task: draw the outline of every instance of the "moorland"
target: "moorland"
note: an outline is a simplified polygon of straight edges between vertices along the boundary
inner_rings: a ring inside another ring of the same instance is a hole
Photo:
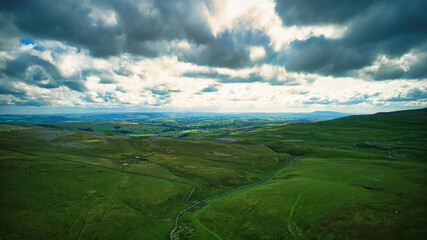
[[[324,113],[302,117],[270,114],[213,115],[207,114],[121,114],[57,116],[1,116],[0,133],[0,239],[246,239],[423,239],[427,234],[426,158],[427,154],[427,109],[342,117],[338,115],[326,117]]]

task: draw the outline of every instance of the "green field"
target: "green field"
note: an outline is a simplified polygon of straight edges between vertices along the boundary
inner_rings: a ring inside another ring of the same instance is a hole
[[[239,132],[246,132],[258,129],[277,127],[297,122],[302,122],[331,119],[348,116],[348,114],[333,112],[321,112],[303,113],[200,113],[189,112],[185,113],[127,113],[81,114],[45,115],[0,115],[0,122],[9,123],[14,124],[8,126],[21,127],[40,127],[70,130],[77,130],[102,133],[110,135],[124,134],[130,136],[158,136],[180,138],[192,138],[215,134],[229,134]]]
[[[196,202],[266,178],[274,171],[289,163],[267,181],[199,204],[181,216],[174,239],[405,239],[424,239],[427,234],[427,163],[427,110],[412,111],[360,116],[352,116],[334,120],[309,123],[281,124],[242,131],[222,132],[217,136],[215,128],[209,133],[189,135],[184,138],[172,138],[159,135],[160,129],[152,129],[154,136],[136,136],[139,134],[110,133],[92,126],[92,131],[86,131],[81,123],[55,123],[55,127],[38,124],[3,123],[0,127],[0,191],[0,239],[168,239],[178,213],[191,205],[185,201],[193,185],[196,189],[188,201]],[[135,123],[111,121],[108,126],[120,125],[135,129]],[[185,133],[194,133],[197,126],[186,129],[180,128]]]

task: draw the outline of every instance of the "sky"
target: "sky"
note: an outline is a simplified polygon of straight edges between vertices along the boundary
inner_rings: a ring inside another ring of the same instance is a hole
[[[75,112],[154,111],[264,112],[306,112],[327,110],[354,113],[367,113],[427,107],[427,0],[321,0],[81,0],[1,0],[0,5],[0,113],[52,113]]]

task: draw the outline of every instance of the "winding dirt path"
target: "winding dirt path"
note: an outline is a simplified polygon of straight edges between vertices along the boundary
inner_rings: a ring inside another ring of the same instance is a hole
[[[90,223],[95,216],[96,216],[100,209],[109,203],[115,194],[117,190],[118,185],[120,184],[122,180],[124,175],[121,175],[118,179],[118,180],[113,186],[112,192],[111,193],[105,202],[100,204],[100,205],[93,209],[89,211],[89,215],[87,220],[84,223],[84,225],[79,234],[78,239],[79,240],[83,237],[82,236],[87,228],[89,223]],[[101,217],[101,221],[104,217],[105,215],[105,212],[104,212]]]
[[[294,239],[298,240],[298,236],[297,235],[294,231],[294,230],[296,227],[295,223],[293,222],[292,221],[292,217],[295,211],[296,207],[300,201],[301,198],[304,193],[304,192],[298,195],[295,201],[292,205],[290,211],[290,212],[287,219],[287,224],[289,232],[290,232]]]
[[[178,222],[180,217],[186,212],[196,206],[207,201],[218,198],[222,197],[236,191],[256,185],[264,182],[269,180],[278,172],[291,164],[295,159],[295,157],[292,157],[286,164],[280,167],[271,173],[268,177],[254,183],[235,188],[224,193],[204,199],[197,202],[183,210],[176,216],[175,221],[175,225],[174,229],[170,232],[170,240],[174,240],[174,234],[176,231],[178,227]],[[189,196],[191,195],[193,191],[191,191]],[[187,199],[188,201],[188,196]]]
[[[277,173],[291,164],[296,158],[292,156],[291,160],[290,160],[284,165],[280,167],[271,173],[268,177],[254,183],[253,183],[232,189],[224,193],[213,196],[199,201],[194,203],[189,201],[189,200],[196,189],[194,185],[190,183],[163,177],[146,174],[139,173],[126,171],[113,168],[96,164],[88,163],[57,157],[57,159],[64,161],[81,164],[98,167],[124,173],[137,175],[151,177],[165,180],[169,181],[188,185],[192,187],[192,188],[186,199],[185,198],[186,203],[193,204],[179,212],[175,219],[174,226],[172,230],[169,235],[170,236],[170,240],[174,240],[174,235],[178,227],[178,223],[180,218],[184,213],[198,205],[207,201],[225,196],[233,192],[260,184],[269,180]]]

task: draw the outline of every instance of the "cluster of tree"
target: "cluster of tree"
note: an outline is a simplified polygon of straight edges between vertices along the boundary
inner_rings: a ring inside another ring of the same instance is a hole
[[[94,130],[93,129],[88,127],[89,128],[78,128],[78,130],[85,131],[94,132]]]

